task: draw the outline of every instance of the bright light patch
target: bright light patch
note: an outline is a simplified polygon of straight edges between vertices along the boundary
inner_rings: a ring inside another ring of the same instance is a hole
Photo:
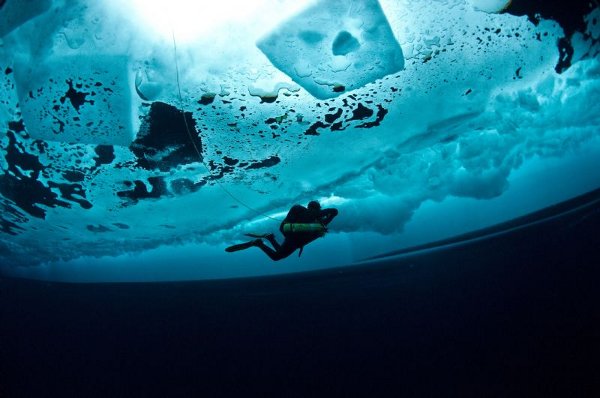
[[[208,2],[193,0],[132,0],[135,14],[140,18],[140,22],[147,26],[151,32],[160,37],[170,39],[174,31],[178,42],[190,42],[215,29],[232,22],[241,22],[253,16],[266,0],[221,0],[214,2]]]

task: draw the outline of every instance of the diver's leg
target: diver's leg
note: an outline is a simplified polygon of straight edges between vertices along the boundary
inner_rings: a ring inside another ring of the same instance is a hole
[[[276,241],[275,236],[273,233],[266,235],[264,238],[268,240],[271,244],[275,250],[275,251],[279,251],[281,247],[281,245]]]
[[[280,258],[277,251],[269,247],[261,240],[256,240],[254,246],[255,246],[259,248],[268,256],[274,261],[278,261]]]
[[[286,240],[282,245],[277,244],[277,243],[273,238],[273,241],[269,240],[272,244],[274,240],[275,242],[274,247],[277,247],[277,249],[273,250],[260,240],[256,241],[254,245],[258,247],[274,261],[277,261],[287,257],[293,253],[297,249],[294,245],[286,244]]]

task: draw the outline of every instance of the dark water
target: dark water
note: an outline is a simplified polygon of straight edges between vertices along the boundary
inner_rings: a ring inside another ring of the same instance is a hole
[[[318,396],[494,396],[587,397],[600,396],[600,328],[600,277],[600,195],[599,191],[542,215],[554,217],[497,235],[435,250],[406,254],[352,269],[242,280],[184,283],[74,285],[10,280],[0,280],[0,397],[65,397]]]

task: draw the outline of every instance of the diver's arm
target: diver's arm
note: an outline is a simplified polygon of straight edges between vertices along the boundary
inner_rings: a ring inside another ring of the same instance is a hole
[[[325,209],[321,210],[319,221],[324,225],[326,225],[330,223],[333,219],[335,217],[338,215],[338,210],[334,208],[330,208],[332,209]]]

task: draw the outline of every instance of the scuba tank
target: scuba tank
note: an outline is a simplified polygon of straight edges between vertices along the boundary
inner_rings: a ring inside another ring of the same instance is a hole
[[[282,232],[286,233],[293,232],[326,232],[326,227],[319,223],[284,223],[282,226]]]
[[[281,223],[281,231],[284,235],[290,233],[319,233],[322,237],[327,230],[325,226],[319,223]],[[298,255],[300,257],[305,246],[301,246]]]

